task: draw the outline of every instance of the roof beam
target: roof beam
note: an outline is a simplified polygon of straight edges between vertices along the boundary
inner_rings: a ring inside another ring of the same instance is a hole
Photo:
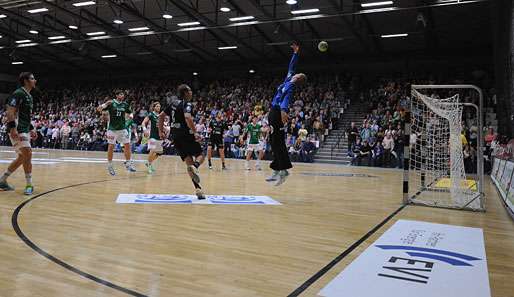
[[[383,48],[381,43],[380,40],[381,37],[377,35],[368,18],[366,14],[361,14],[361,17],[367,29],[368,33],[368,35],[371,35],[371,38],[373,42],[374,48],[379,54],[383,53]],[[354,0],[354,10],[358,10],[359,9],[362,2],[361,0]]]
[[[186,48],[191,48],[196,50],[192,52],[196,55],[196,56],[204,62],[209,61],[204,57],[198,53],[202,53],[216,61],[217,57],[211,53],[207,51],[201,47],[183,38],[176,34],[170,33],[172,37],[173,36],[177,43]],[[143,15],[136,9],[129,6],[125,3],[121,4],[114,0],[106,0],[112,5],[142,20],[156,28],[162,31],[168,31],[167,29],[159,25],[153,21],[149,19]]]
[[[44,54],[43,56],[47,58],[49,58],[67,67],[70,67],[81,70],[86,70],[82,67],[81,67],[70,61],[66,61],[62,58],[58,56],[51,52],[40,47],[39,46],[38,51]],[[1,27],[0,26],[0,31],[3,35],[11,37],[13,39],[19,38],[20,37],[24,39],[29,39],[31,38],[27,36],[11,30],[5,30],[5,28]],[[27,47],[28,48],[20,47],[22,48],[17,48],[18,51],[22,51],[25,49],[30,49]]]
[[[99,41],[94,41],[93,43],[98,47],[99,47],[112,53],[122,57],[128,61],[137,65],[142,63],[141,62],[130,57],[114,48],[110,47]],[[63,12],[68,14],[77,19],[84,20],[82,21],[87,21],[92,24],[97,26],[99,25],[95,23],[90,21],[82,16],[71,11],[53,2],[54,1],[45,0],[44,2],[49,5]],[[90,37],[80,31],[78,31],[80,34],[82,38],[88,38]]]
[[[364,51],[368,52],[370,51],[369,46],[365,39],[355,26],[344,16],[340,16],[340,18],[349,29],[354,37],[357,38],[362,47]],[[342,10],[342,5],[341,7],[337,1],[338,0],[328,0],[331,5],[339,11]]]
[[[274,42],[273,41],[270,37],[266,35],[262,29],[260,29],[258,25],[254,25],[250,26],[253,27],[261,36],[266,42],[270,43]],[[240,6],[236,4],[234,0],[227,0],[228,3],[235,9],[244,15],[248,14],[240,7]],[[281,47],[274,45],[272,47],[280,56],[284,57],[288,56],[281,50]],[[218,11],[215,12],[218,13]]]
[[[22,19],[26,21],[34,24],[38,26],[39,27],[58,32],[62,34],[69,34],[50,25],[22,15],[12,11],[0,7],[0,12],[6,13],[14,16],[19,19]],[[98,41],[92,41],[92,43],[96,46],[105,50],[106,50],[120,54],[115,50],[105,45]],[[80,34],[83,38],[87,38],[84,34]]]
[[[172,64],[180,64],[177,59],[170,56],[164,52],[151,47],[131,37],[127,39],[148,51],[151,51],[157,53],[159,57],[167,63]],[[124,32],[116,28],[113,28],[113,26],[97,16],[86,10],[83,10],[83,12],[96,21],[100,23],[102,27],[109,31],[113,32],[118,35],[124,35]],[[87,21],[91,23],[90,19]]]

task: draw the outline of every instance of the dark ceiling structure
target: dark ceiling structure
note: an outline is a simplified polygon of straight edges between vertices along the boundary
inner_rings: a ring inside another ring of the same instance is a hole
[[[56,71],[83,72],[106,69],[151,69],[155,67],[218,67],[224,65],[265,65],[272,62],[287,59],[290,53],[288,46],[293,40],[303,44],[303,55],[317,59],[321,54],[316,47],[319,41],[326,40],[329,44],[329,51],[323,55],[334,61],[350,57],[378,57],[388,54],[401,55],[416,52],[432,55],[480,51],[490,46],[492,38],[488,0],[395,0],[391,1],[373,0],[88,0],[0,0],[0,72],[18,73],[22,65],[49,72]]]

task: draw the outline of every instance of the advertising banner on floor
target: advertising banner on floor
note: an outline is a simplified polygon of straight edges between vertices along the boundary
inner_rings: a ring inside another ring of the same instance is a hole
[[[506,164],[504,168],[504,171],[500,180],[500,185],[505,192],[509,189],[513,171],[514,169],[514,163],[509,161],[510,162],[506,162]]]
[[[205,200],[198,200],[196,196],[192,195],[172,194],[119,194],[116,202],[119,203],[148,204],[172,204],[176,205],[191,204],[227,205],[282,205],[280,203],[267,196],[222,195],[207,195]]]
[[[457,296],[476,297],[490,297],[489,278],[482,229],[430,223],[417,221],[399,220],[376,241],[372,244],[321,291],[319,295],[325,297],[372,297],[383,296],[406,297],[453,297]]]

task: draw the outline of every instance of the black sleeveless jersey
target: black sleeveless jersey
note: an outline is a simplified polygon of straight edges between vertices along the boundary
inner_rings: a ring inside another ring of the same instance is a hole
[[[227,127],[226,123],[222,120],[223,121],[219,121],[215,119],[214,119],[210,122],[209,126],[212,130],[211,132],[211,136],[222,136]]]
[[[170,117],[170,125],[172,134],[192,134],[185,120],[185,113],[192,113],[193,109],[192,104],[179,99],[176,99],[171,101],[169,105],[164,109],[164,113]]]

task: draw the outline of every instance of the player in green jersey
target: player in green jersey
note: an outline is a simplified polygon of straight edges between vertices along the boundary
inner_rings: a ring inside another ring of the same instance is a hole
[[[144,120],[142,124],[145,137],[149,138],[148,143],[148,148],[150,152],[148,156],[147,162],[145,163],[148,169],[148,173],[151,174],[155,172],[155,168],[153,167],[153,163],[163,152],[163,142],[159,136],[158,124],[159,116],[161,110],[161,106],[159,102],[153,102],[150,108],[150,112]]]
[[[111,175],[117,175],[112,164],[114,148],[117,141],[124,146],[125,164],[126,169],[130,172],[134,172],[136,171],[131,160],[130,138],[126,126],[126,118],[133,118],[132,111],[129,104],[125,100],[125,93],[122,90],[116,91],[116,99],[110,100],[98,107],[96,111],[101,112],[105,110],[109,112],[109,119],[107,135],[108,145],[108,170]]]
[[[19,75],[19,82],[21,86],[7,99],[6,110],[7,131],[9,135],[12,145],[17,153],[17,157],[9,166],[3,175],[0,179],[0,189],[6,191],[11,191],[15,189],[7,183],[7,179],[19,166],[23,166],[26,179],[25,195],[32,195],[34,188],[32,184],[32,153],[30,141],[37,138],[37,134],[31,123],[31,115],[33,107],[33,98],[30,93],[35,87],[37,81],[32,73],[24,72]]]
[[[247,125],[245,133],[248,139],[248,144],[246,152],[246,170],[250,170],[250,161],[253,156],[253,152],[258,152],[256,164],[256,170],[262,170],[260,163],[260,159],[263,154],[263,148],[260,142],[261,138],[261,133],[263,129],[261,125],[258,122],[258,117],[254,116],[252,119],[252,122]]]

